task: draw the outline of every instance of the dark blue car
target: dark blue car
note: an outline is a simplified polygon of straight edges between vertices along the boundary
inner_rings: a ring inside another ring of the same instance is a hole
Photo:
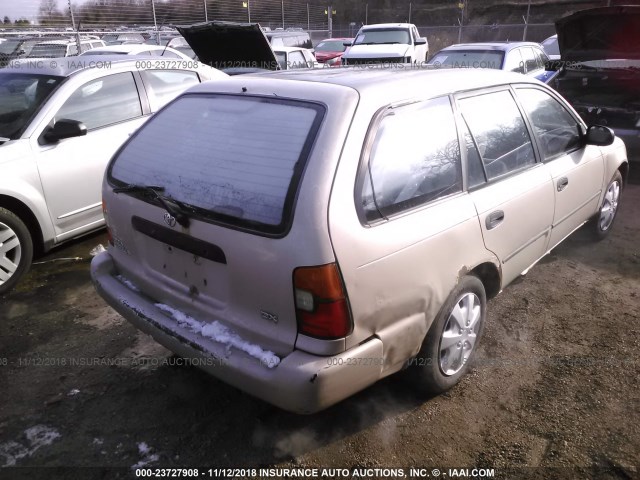
[[[498,69],[526,74],[546,83],[554,76],[555,72],[545,71],[545,64],[550,60],[540,44],[532,42],[492,42],[490,43],[477,43],[457,44],[449,46],[435,54],[428,63],[432,65],[465,68],[487,68]]]

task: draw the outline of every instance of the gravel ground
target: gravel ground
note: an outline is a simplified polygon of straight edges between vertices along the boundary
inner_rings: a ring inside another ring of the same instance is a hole
[[[640,326],[640,185],[631,185],[624,191],[620,212],[610,238],[595,244],[583,228],[489,303],[489,317],[473,371],[450,393],[431,398],[422,397],[400,378],[391,377],[328,410],[312,416],[298,416],[281,411],[220,382],[194,368],[178,364],[179,359],[121,319],[95,293],[89,278],[90,249],[107,242],[104,232],[56,250],[41,260],[16,290],[0,299],[0,467],[0,478],[26,477],[111,478],[127,475],[132,466],[257,468],[264,467],[384,468],[397,467],[461,468],[486,467],[495,469],[495,478],[514,478],[528,474],[532,478],[637,478],[640,455]],[[70,470],[15,468],[9,467],[74,467]],[[105,471],[76,467],[122,467]]]

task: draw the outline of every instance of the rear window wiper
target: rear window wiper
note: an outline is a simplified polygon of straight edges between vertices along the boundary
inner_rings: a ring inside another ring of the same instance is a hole
[[[163,207],[169,214],[175,218],[176,222],[185,228],[189,226],[190,222],[189,216],[186,212],[183,203],[160,194],[159,192],[163,192],[166,188],[159,186],[134,184],[131,184],[120,187],[115,187],[113,190],[114,193],[143,193],[150,194],[154,199],[158,200]]]

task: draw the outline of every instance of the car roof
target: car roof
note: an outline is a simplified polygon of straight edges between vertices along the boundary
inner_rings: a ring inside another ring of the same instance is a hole
[[[331,38],[326,38],[320,41],[319,44],[320,42],[331,41],[339,41],[348,40],[352,40],[355,38],[351,37],[333,37]]]
[[[130,65],[134,67],[143,59],[158,60],[157,57],[146,56],[130,57],[119,55],[84,55],[80,56],[53,58],[47,58],[42,62],[36,62],[33,58],[16,60],[9,66],[0,69],[0,76],[4,73],[16,73],[37,74],[53,76],[68,77],[81,71],[96,68],[100,65],[108,65],[111,69],[115,64],[125,68]]]
[[[533,42],[525,42],[520,41],[516,42],[495,42],[473,43],[454,44],[444,48],[440,51],[451,50],[486,50],[509,51],[516,48],[526,46],[536,47],[540,48],[540,44]]]
[[[134,53],[146,51],[157,50],[165,50],[164,46],[145,44],[124,44],[122,45],[117,45],[97,47],[90,50],[91,51],[121,52],[122,53]],[[167,51],[171,51],[173,49],[170,47],[166,47]]]
[[[276,52],[284,52],[289,53],[293,51],[307,50],[309,50],[301,47],[281,46],[276,46],[271,48]]]
[[[529,83],[541,85],[541,82],[518,73],[489,69],[479,69],[470,75],[466,69],[444,68],[386,68],[340,67],[341,68],[283,70],[251,76],[237,77],[220,82],[206,82],[192,88],[190,92],[216,92],[219,85],[223,85],[230,81],[241,87],[248,86],[255,81],[259,83],[276,81],[283,86],[284,81],[307,82],[309,88],[313,84],[331,84],[352,89],[380,99],[381,103],[387,104],[401,101],[409,98],[422,97],[427,93],[431,96],[439,96],[461,91],[514,83]]]
[[[412,24],[404,23],[380,23],[382,24],[377,24],[365,25],[360,28],[363,30],[373,29],[386,28],[403,28],[401,29],[409,28],[413,26]]]

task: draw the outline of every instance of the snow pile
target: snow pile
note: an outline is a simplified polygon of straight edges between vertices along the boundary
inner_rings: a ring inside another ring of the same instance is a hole
[[[42,425],[37,425],[24,431],[28,445],[23,444],[15,441],[10,441],[0,445],[0,457],[4,457],[4,462],[3,467],[16,465],[16,461],[22,458],[31,456],[42,447],[49,445],[55,440],[61,436],[55,429]]]
[[[116,275],[116,279],[126,286],[131,290],[139,294],[140,290],[135,284],[134,284],[129,280],[121,275]]]
[[[159,303],[154,305],[161,310],[170,314],[178,323],[182,327],[189,328],[192,332],[226,345],[238,349],[259,360],[263,364],[269,368],[275,368],[280,362],[280,358],[274,353],[270,351],[266,351],[257,345],[248,342],[244,340],[237,334],[217,321],[210,323],[201,322],[169,306]]]
[[[152,454],[152,448],[148,446],[147,442],[141,442],[137,444],[138,446],[138,451],[141,457],[142,457],[140,461],[130,468],[135,469],[141,468],[151,463],[156,462],[160,459],[158,454]]]

